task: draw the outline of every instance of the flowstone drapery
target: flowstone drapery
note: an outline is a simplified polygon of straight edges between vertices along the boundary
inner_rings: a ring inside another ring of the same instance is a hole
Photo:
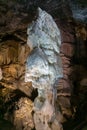
[[[60,50],[61,40],[60,31],[57,26],[53,19],[47,12],[43,11],[39,8],[38,9],[38,15],[36,21],[32,21],[34,22],[29,26],[27,31],[28,37],[27,43],[31,50],[31,53],[27,59],[26,67],[25,82],[32,82],[32,86],[38,90],[38,96],[35,98],[34,103],[34,118],[35,126],[36,130],[62,130],[62,127],[58,118],[61,118],[61,115],[58,109],[60,109],[55,105],[57,94],[57,89],[55,85],[56,81],[58,84],[58,79],[62,77],[63,77],[62,66],[60,55],[59,56]]]

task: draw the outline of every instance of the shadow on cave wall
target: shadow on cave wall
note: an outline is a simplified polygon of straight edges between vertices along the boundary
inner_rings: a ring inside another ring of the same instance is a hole
[[[83,128],[87,123],[87,27],[86,23],[85,25],[81,23],[77,24],[76,25],[76,39],[75,48],[75,52],[72,59],[73,69],[72,73],[70,77],[70,78],[73,82],[73,93],[71,101],[72,105],[74,109],[75,114],[73,118],[71,119],[66,123],[64,123],[64,129],[67,130],[67,129],[74,130],[74,129],[77,130],[82,130]]]

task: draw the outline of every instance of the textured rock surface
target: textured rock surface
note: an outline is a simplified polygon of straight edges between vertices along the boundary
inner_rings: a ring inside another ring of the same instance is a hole
[[[62,113],[63,115],[65,115],[63,116],[68,118],[72,116],[73,109],[72,111],[71,107],[71,103],[73,90],[73,83],[71,78],[70,78],[72,74],[73,69],[72,60],[73,56],[75,52],[75,37],[74,35],[75,31],[73,25],[72,26],[71,22],[67,21],[69,22],[64,22],[67,24],[62,23],[61,25],[61,19],[60,21],[56,21],[58,24],[60,28],[61,34],[61,39],[62,39],[60,51],[60,55],[62,60],[63,74],[63,78],[60,78],[59,82],[57,84],[57,88],[58,100],[61,107]]]
[[[0,129],[13,129],[11,130],[16,129],[11,125],[13,124],[16,126],[17,130],[26,129],[30,130],[34,127],[32,113],[31,115],[32,107],[30,106],[32,106],[33,103],[27,98],[24,99],[25,95],[27,97],[28,94],[28,97],[31,96],[32,90],[33,90],[31,84],[29,83],[25,83],[24,78],[25,72],[25,68],[26,58],[30,51],[29,47],[25,44],[21,44],[21,40],[15,39],[14,37],[10,36],[10,39],[8,35],[6,38],[6,39],[3,40],[3,42],[0,42],[0,119],[1,117],[0,125]],[[19,108],[18,104],[19,104],[19,100],[23,100],[21,101],[21,105],[23,102],[24,107]],[[13,123],[11,124],[9,123],[2,119],[3,118],[11,122]],[[6,122],[6,128],[3,124]],[[22,113],[23,112],[24,112],[23,115],[25,115],[21,117]],[[20,113],[20,118],[16,115],[19,115]],[[28,103],[25,102],[29,102],[31,105],[28,104]],[[19,99],[22,97],[23,99]],[[29,114],[26,113],[28,112]],[[30,107],[31,109],[30,111]],[[22,128],[23,127],[25,128]]]
[[[2,71],[0,67],[0,81],[2,78]]]
[[[44,110],[42,108],[40,112],[38,110],[42,107],[44,103],[51,107],[48,110],[52,113],[52,106],[46,101],[52,102],[53,92],[49,90],[49,94],[43,90],[39,90],[39,97],[37,97],[37,90],[32,88],[32,83],[30,82],[25,83],[24,80],[25,70],[26,58],[29,54],[33,47],[28,48],[26,44],[27,35],[26,31],[28,26],[32,20],[36,20],[38,15],[36,10],[38,6],[50,13],[53,17],[61,31],[61,40],[62,40],[60,53],[61,53],[62,62],[63,70],[63,77],[58,82],[56,81],[54,87],[58,87],[57,94],[58,98],[55,104],[56,108],[56,115],[50,121],[55,123],[49,123],[49,126],[53,129],[60,129],[61,125],[59,122],[63,121],[61,116],[60,109],[65,118],[72,116],[75,120],[72,129],[70,122],[66,129],[70,130],[74,129],[74,125],[79,121],[85,120],[87,116],[87,88],[86,84],[87,78],[87,51],[87,25],[76,22],[73,23],[72,17],[72,13],[69,8],[68,4],[70,0],[33,0],[35,1],[29,0],[10,0],[8,3],[8,0],[0,0],[0,129],[11,129],[13,130],[13,126],[6,121],[1,119],[2,118],[9,120],[14,124],[13,120],[18,118],[16,113],[16,118],[11,117],[15,113],[19,110],[22,115],[22,106],[18,110],[19,105],[16,104],[22,99],[21,104],[25,102],[25,97],[29,96],[37,107],[37,112],[34,116],[35,120],[37,117],[36,125],[39,121],[39,126],[44,124],[38,119],[42,119],[42,116],[36,116],[40,114],[38,114],[46,109],[44,104]],[[21,126],[26,127],[25,122],[29,122],[29,116],[25,120],[25,116],[21,119],[22,123],[17,124],[16,120],[15,121],[16,126],[20,130]],[[42,56],[46,58],[45,62],[49,60],[48,66],[49,63],[54,64],[54,60],[52,56]],[[86,16],[85,12],[86,10],[82,10],[79,14]],[[72,109],[76,114],[75,118],[71,112]],[[43,61],[43,70],[46,66]],[[45,51],[46,55],[48,55],[49,51]],[[74,35],[76,32],[76,42]],[[55,117],[58,121],[57,123],[54,119]],[[44,99],[45,95],[48,100]],[[83,3],[85,0],[79,1]],[[42,57],[40,54],[39,58],[41,59]],[[55,46],[53,46],[53,47],[56,52]],[[39,53],[42,53],[39,48]],[[80,17],[83,19],[86,17]],[[51,73],[51,78],[53,78],[52,75]],[[33,119],[31,123],[33,124]],[[37,52],[37,48],[35,51]],[[24,110],[23,113],[25,115]],[[4,124],[6,124],[6,128]],[[74,31],[73,26],[75,29]],[[27,127],[30,129],[32,128]],[[40,96],[43,95],[43,97]],[[73,96],[73,101],[72,99]],[[31,122],[31,117],[30,120]]]
[[[17,102],[16,106],[18,109],[14,111],[14,115],[13,113],[14,119],[13,118],[14,122],[13,120],[14,124],[15,125],[17,130],[32,130],[34,128],[34,124],[32,115],[33,105],[32,101],[27,98],[22,98]]]
[[[69,77],[72,73],[72,66],[70,65],[71,63],[70,62],[70,58],[67,58],[66,55],[67,54],[61,56],[64,67],[63,65],[63,76],[64,74],[63,79],[60,79],[58,86],[58,95],[59,103],[61,107],[63,114],[64,115],[68,117],[72,116],[71,107],[71,102],[70,104],[72,93],[73,87],[72,82]]]
[[[61,43],[60,32],[53,20],[51,16],[46,13],[46,12],[39,9],[38,19],[33,23],[32,24],[28,30],[28,39],[27,43],[31,49],[31,50],[33,49],[35,50],[32,53],[29,58],[27,62],[28,63],[27,66],[28,69],[27,70],[25,78],[25,81],[32,81],[32,85],[34,83],[35,84],[35,82],[38,83],[39,79],[38,80],[39,76],[41,80],[41,77],[42,76],[46,77],[44,78],[42,77],[45,84],[45,80],[44,79],[48,80],[48,84],[50,80],[50,83],[51,85],[54,84],[55,80],[60,77],[62,77],[62,66],[61,62],[60,57],[57,56],[56,53],[59,54],[60,45]],[[40,81],[38,85],[40,86],[44,83],[40,84],[41,81]],[[38,79],[34,80],[32,80],[34,77]],[[35,86],[37,85],[33,85],[33,87],[37,87]],[[34,48],[36,48],[38,49],[34,49]],[[35,67],[36,71],[34,69]],[[48,65],[51,64],[50,66]],[[37,69],[36,67],[37,65]],[[41,60],[43,61],[40,61]],[[46,83],[47,85],[47,82]]]
[[[60,123],[61,122],[56,119],[56,113],[54,105],[56,100],[56,89],[54,85],[54,84],[57,79],[57,82],[59,78],[63,76],[61,59],[59,55],[60,50],[60,46],[61,42],[60,32],[52,17],[47,13],[39,8],[38,11],[38,16],[35,22],[33,22],[31,26],[28,29],[28,39],[27,43],[30,48],[32,51],[30,55],[27,60],[26,71],[25,78],[25,82],[32,82],[32,85],[33,87],[38,89],[38,97],[35,99],[34,104],[34,109],[35,113],[34,116],[35,128],[38,130],[53,130],[55,127],[55,130],[60,129],[58,130],[62,130],[62,127]]]
[[[19,89],[25,93],[29,96],[31,87],[27,87],[31,85],[27,83],[25,83],[24,78],[25,72],[25,68],[24,63],[25,65],[26,58],[29,53],[29,49],[27,45],[23,45],[19,44],[20,43],[13,40],[8,40],[5,42],[0,44],[0,67],[1,65],[0,74],[0,83],[1,85],[6,87],[9,88],[14,89],[12,90]]]

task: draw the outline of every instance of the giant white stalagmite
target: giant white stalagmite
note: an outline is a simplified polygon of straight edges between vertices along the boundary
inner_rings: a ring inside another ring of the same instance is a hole
[[[36,21],[33,21],[31,25],[30,24],[27,31],[28,37],[27,43],[31,50],[31,53],[27,59],[26,68],[25,78],[25,82],[32,82],[32,86],[38,90],[38,95],[35,99],[34,104],[34,113],[35,111],[34,118],[35,126],[36,130],[62,130],[62,125],[61,127],[60,121],[57,120],[57,116],[61,115],[59,111],[56,111],[55,103],[56,99],[56,95],[57,95],[56,91],[55,82],[58,81],[59,78],[63,77],[62,66],[60,55],[60,51],[61,39],[60,31],[53,19],[48,13],[38,8],[38,15]]]

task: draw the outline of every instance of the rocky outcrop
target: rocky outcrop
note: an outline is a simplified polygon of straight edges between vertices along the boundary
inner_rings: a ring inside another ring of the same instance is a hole
[[[37,88],[38,94],[34,101],[34,118],[35,126],[36,130],[58,130],[62,130],[62,128],[60,120],[57,120],[58,113],[60,113],[60,111],[56,111],[56,105],[55,107],[57,93],[56,92],[55,82],[59,80],[63,75],[62,70],[62,66],[60,57],[59,53],[60,51],[60,47],[61,41],[60,32],[56,25],[51,16],[44,11],[42,11],[39,7],[38,12],[38,16],[35,22],[32,23],[28,29],[28,39],[27,43],[31,50],[31,54],[29,56],[27,60],[25,78],[25,82],[32,82],[32,86],[35,88]]]

